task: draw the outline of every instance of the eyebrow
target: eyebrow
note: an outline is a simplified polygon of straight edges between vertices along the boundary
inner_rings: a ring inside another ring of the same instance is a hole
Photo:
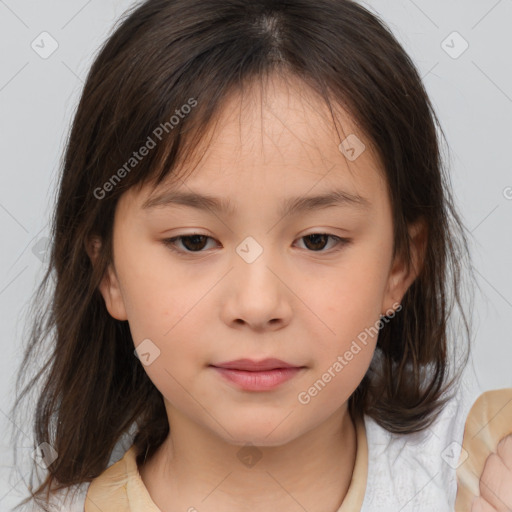
[[[338,206],[350,206],[362,210],[366,210],[370,208],[371,204],[369,200],[357,194],[352,194],[342,190],[332,190],[320,195],[310,196],[303,196],[286,199],[282,204],[279,215],[283,217],[291,214],[308,212],[313,210]],[[231,216],[236,215],[236,209],[230,200],[213,196],[191,192],[169,191],[157,196],[150,198],[143,203],[142,209],[147,210],[159,207],[165,207],[177,205],[186,206],[206,211],[212,211]]]

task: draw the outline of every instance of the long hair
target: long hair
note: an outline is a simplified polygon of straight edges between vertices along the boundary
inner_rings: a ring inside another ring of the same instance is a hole
[[[463,334],[470,340],[469,316],[464,311],[462,270],[469,256],[465,229],[455,207],[440,147],[444,135],[416,67],[384,23],[374,14],[351,0],[149,0],[132,8],[119,22],[98,53],[85,82],[66,146],[51,232],[51,254],[46,272],[34,298],[33,318],[16,387],[21,389],[21,379],[36,363],[40,370],[18,395],[16,409],[26,395],[40,383],[34,422],[35,446],[47,442],[58,454],[33,496],[94,479],[106,469],[115,444],[134,424],[138,463],[143,455],[152,456],[168,435],[169,427],[162,397],[133,353],[134,347],[127,322],[114,319],[108,313],[98,286],[112,258],[113,217],[119,197],[131,187],[160,183],[193,155],[230,94],[274,72],[296,77],[326,101],[335,123],[335,105],[348,111],[377,152],[385,174],[392,207],[395,254],[402,254],[410,264],[409,225],[422,217],[427,223],[428,239],[423,268],[403,297],[401,312],[380,327],[376,352],[369,370],[348,402],[352,414],[366,414],[392,433],[408,433],[428,428],[453,390],[467,357],[451,362],[449,323],[454,307],[461,312]],[[99,256],[93,267],[84,247],[92,235],[102,238]],[[133,156],[144,146],[149,149],[144,159]],[[463,343],[465,337],[457,331],[457,343]]]

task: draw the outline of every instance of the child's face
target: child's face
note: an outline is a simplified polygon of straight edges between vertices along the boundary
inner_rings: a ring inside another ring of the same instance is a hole
[[[266,446],[282,444],[316,428],[336,413],[341,417],[346,411],[347,401],[368,369],[376,343],[375,330],[380,314],[396,307],[413,278],[399,261],[392,262],[393,232],[390,204],[384,181],[369,147],[350,163],[338,148],[339,143],[326,106],[307,93],[303,85],[293,89],[277,79],[262,102],[259,88],[245,95],[242,110],[238,99],[232,98],[218,123],[212,145],[193,174],[169,190],[213,196],[232,204],[232,213],[173,204],[143,209],[143,202],[164,192],[167,183],[156,189],[129,190],[119,201],[114,222],[114,267],[100,287],[111,315],[121,320],[128,319],[135,346],[145,340],[145,370],[164,397],[172,431],[173,421],[187,421],[233,444],[251,443]],[[246,390],[229,381],[211,365],[243,358],[256,360],[274,357],[303,368],[287,381],[265,391]],[[368,204],[345,203],[282,214],[281,209],[289,200],[326,194],[338,189],[365,198]],[[365,137],[347,117],[342,121],[345,137],[354,133],[365,144]],[[163,239],[198,233],[212,238],[177,239],[174,253]],[[303,238],[316,232],[351,240],[346,246],[329,237]]]

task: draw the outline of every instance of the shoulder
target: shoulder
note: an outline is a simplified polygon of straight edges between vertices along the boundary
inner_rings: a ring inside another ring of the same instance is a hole
[[[129,510],[128,505],[127,485],[129,480],[136,470],[135,449],[133,445],[124,455],[121,459],[111,465],[92,481],[88,489],[85,504],[85,512],[96,512],[99,510]]]
[[[469,510],[469,505],[473,497],[479,495],[479,480],[484,468],[487,457],[496,450],[498,444],[501,439],[512,432],[512,388],[501,389],[488,391],[480,395],[473,405],[467,417],[457,475],[459,485],[456,506],[456,510]]]
[[[512,413],[512,388],[505,388],[501,389],[488,391],[480,395],[471,408],[466,424],[465,433],[480,437],[482,439],[491,439],[493,433],[500,432],[511,427],[507,420],[510,420]]]
[[[70,486],[64,489],[61,489],[52,493],[48,504],[44,506],[51,512],[60,512],[64,511],[69,512],[84,512],[85,499],[89,485],[89,481],[85,483]],[[32,500],[16,510],[20,512],[42,512],[44,509]]]
[[[84,507],[86,494],[90,484],[89,482],[78,485],[72,486],[65,490],[60,492],[61,493],[57,496],[58,506],[55,510],[65,510],[71,512],[84,512]]]
[[[40,506],[32,499],[23,505],[19,504],[14,512],[44,512],[43,505],[51,512],[83,512],[86,508],[86,501],[90,487],[94,481],[91,482],[84,482],[66,487],[52,492],[49,499],[49,503],[44,503]],[[110,456],[107,469],[101,474],[104,474],[117,463],[124,459],[126,461],[124,457],[133,443],[133,438],[136,427],[136,423],[130,427],[130,430],[121,437],[114,447]],[[29,495],[23,495],[20,499],[27,499]],[[92,512],[98,512],[98,509],[92,508]],[[133,459],[135,465],[135,457]]]
[[[107,510],[114,510],[118,512],[128,512],[132,510],[143,510],[147,512],[160,512],[152,500],[141,478],[136,461],[136,448],[133,444],[126,452],[122,458],[107,469],[90,483],[85,502],[85,512],[103,512]]]
[[[370,418],[365,417],[369,456],[368,465],[368,486],[362,511],[372,510],[378,505],[382,511],[395,510],[416,512],[436,510],[452,512],[457,490],[456,469],[460,453],[465,421],[473,397],[460,389],[456,396],[449,400],[430,427],[420,432],[409,434],[394,434],[387,431]]]

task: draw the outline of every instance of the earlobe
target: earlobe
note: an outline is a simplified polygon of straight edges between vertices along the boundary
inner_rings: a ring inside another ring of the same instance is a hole
[[[396,305],[401,303],[403,297],[411,285],[420,273],[424,263],[427,241],[427,226],[425,220],[420,220],[409,227],[410,248],[411,261],[409,267],[403,255],[396,255],[393,265],[388,278],[388,283],[385,297],[383,305],[383,315],[391,309],[395,309]]]
[[[104,299],[107,310],[112,317],[118,320],[127,320],[126,311],[120,287],[118,278],[112,263],[110,263],[107,268],[103,276],[98,288]],[[101,248],[101,239],[95,236],[90,238],[86,244],[86,250],[93,265],[97,260],[99,252]]]

